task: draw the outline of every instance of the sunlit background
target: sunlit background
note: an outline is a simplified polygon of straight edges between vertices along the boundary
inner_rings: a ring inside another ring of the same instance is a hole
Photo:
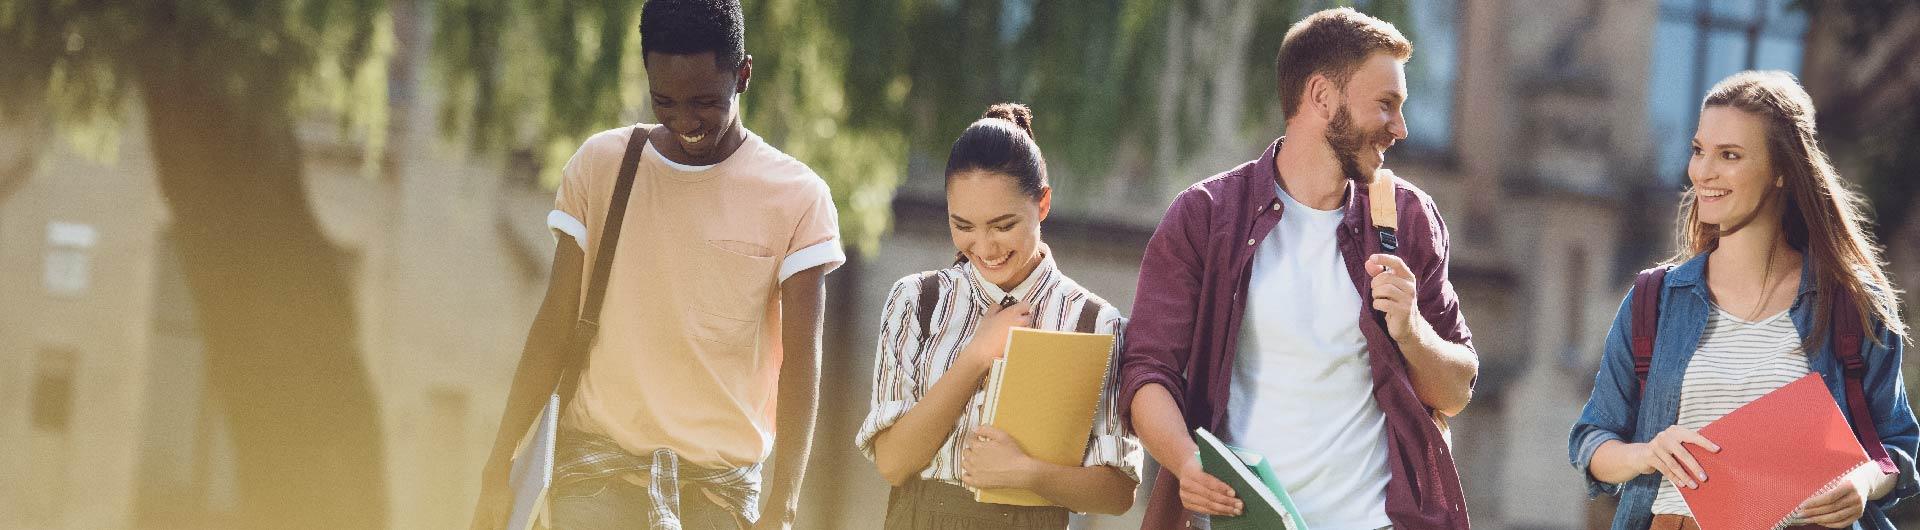
[[[638,0],[0,0],[0,529],[465,528],[519,350],[543,290],[553,243],[544,224],[558,168],[588,134],[648,118],[638,51]],[[1699,98],[1720,77],[1748,67],[1796,71],[1818,102],[1822,138],[1851,185],[1867,193],[1900,284],[1920,282],[1920,178],[1920,6],[1908,1],[1666,0],[1379,0],[1354,4],[1397,24],[1417,45],[1408,67],[1411,138],[1389,154],[1389,165],[1433,194],[1453,234],[1454,278],[1483,360],[1476,401],[1454,424],[1456,455],[1478,529],[1602,528],[1611,507],[1590,501],[1566,457],[1566,432],[1587,395],[1606,328],[1633,273],[1672,252],[1672,223]],[[831,184],[852,260],[830,277],[822,414],[798,526],[811,529],[879,529],[887,486],[850,441],[866,411],[880,302],[893,279],[951,262],[939,173],[949,141],[991,102],[1028,102],[1057,187],[1046,234],[1065,272],[1126,310],[1131,305],[1140,250],[1174,192],[1247,159],[1281,132],[1271,59],[1288,24],[1333,2],[1253,0],[746,0],[748,47],[757,68],[744,104],[747,126],[817,170]],[[1076,520],[1076,528],[1136,529],[1147,486],[1130,515]]]

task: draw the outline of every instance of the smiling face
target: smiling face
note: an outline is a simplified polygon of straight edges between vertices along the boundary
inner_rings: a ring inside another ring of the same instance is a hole
[[[1780,201],[1767,200],[1779,189],[1780,181],[1773,173],[1766,139],[1767,125],[1760,117],[1747,112],[1725,107],[1709,107],[1701,113],[1697,133],[1693,139],[1687,173],[1692,185],[1697,219],[1701,223],[1720,226],[1724,233],[1756,219],[1777,218]]]
[[[1050,210],[1050,188],[1043,189],[1040,198],[1036,199],[1022,192],[1012,177],[984,170],[974,170],[949,177],[947,188],[948,221],[954,247],[980,271],[983,278],[1007,290],[1023,281],[1041,261],[1040,223]]]
[[[735,95],[745,91],[751,72],[751,58],[745,59],[739,69],[721,68],[716,63],[714,53],[680,54],[649,52],[645,61],[653,113],[666,130],[666,141],[656,147],[674,161],[691,165],[709,165],[723,160],[737,148],[746,136],[740,127]]]
[[[1384,163],[1385,152],[1408,134],[1402,110],[1407,91],[1403,64],[1390,53],[1375,53],[1352,74],[1344,90],[1338,111],[1327,124],[1324,134],[1326,141],[1340,161],[1344,177],[1364,183],[1371,182],[1372,176]]]

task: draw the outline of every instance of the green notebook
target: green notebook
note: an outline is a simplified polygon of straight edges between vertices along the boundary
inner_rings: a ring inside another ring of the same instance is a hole
[[[1234,489],[1237,498],[1243,501],[1244,509],[1240,516],[1211,516],[1211,528],[1215,530],[1263,529],[1309,530],[1306,523],[1298,514],[1298,510],[1280,483],[1265,458],[1253,452],[1226,445],[1204,428],[1196,428],[1194,435],[1203,469],[1209,474],[1220,479]]]

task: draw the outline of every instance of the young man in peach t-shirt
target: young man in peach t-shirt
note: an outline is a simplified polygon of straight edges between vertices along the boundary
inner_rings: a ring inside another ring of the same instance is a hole
[[[824,275],[845,261],[828,186],[806,166],[774,148],[742,125],[736,95],[745,91],[753,69],[743,47],[743,21],[737,0],[651,0],[642,8],[641,43],[655,117],[662,123],[608,130],[590,137],[568,163],[548,222],[558,241],[551,285],[528,340],[485,475],[476,527],[496,528],[511,501],[506,479],[511,452],[560,376],[562,346],[579,310],[624,155],[636,130],[647,135],[624,216],[600,314],[598,338],[561,419],[550,511],[557,528],[665,527],[662,520],[678,520],[688,528],[786,528],[792,521],[817,409]],[[775,461],[766,517],[759,512],[760,464],[771,455]]]

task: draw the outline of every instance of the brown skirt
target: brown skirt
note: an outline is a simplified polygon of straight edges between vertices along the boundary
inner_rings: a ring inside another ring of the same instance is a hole
[[[1665,514],[1655,514],[1651,524],[1649,530],[1701,530],[1694,518],[1679,515]],[[1824,530],[1821,526],[1808,524],[1789,527],[1785,530]]]
[[[1068,511],[1061,507],[1028,507],[981,503],[974,500],[974,495],[964,487],[943,482],[915,479],[906,485],[891,489],[884,529],[889,530],[977,530],[997,529],[1020,530],[1062,530],[1068,526]]]

